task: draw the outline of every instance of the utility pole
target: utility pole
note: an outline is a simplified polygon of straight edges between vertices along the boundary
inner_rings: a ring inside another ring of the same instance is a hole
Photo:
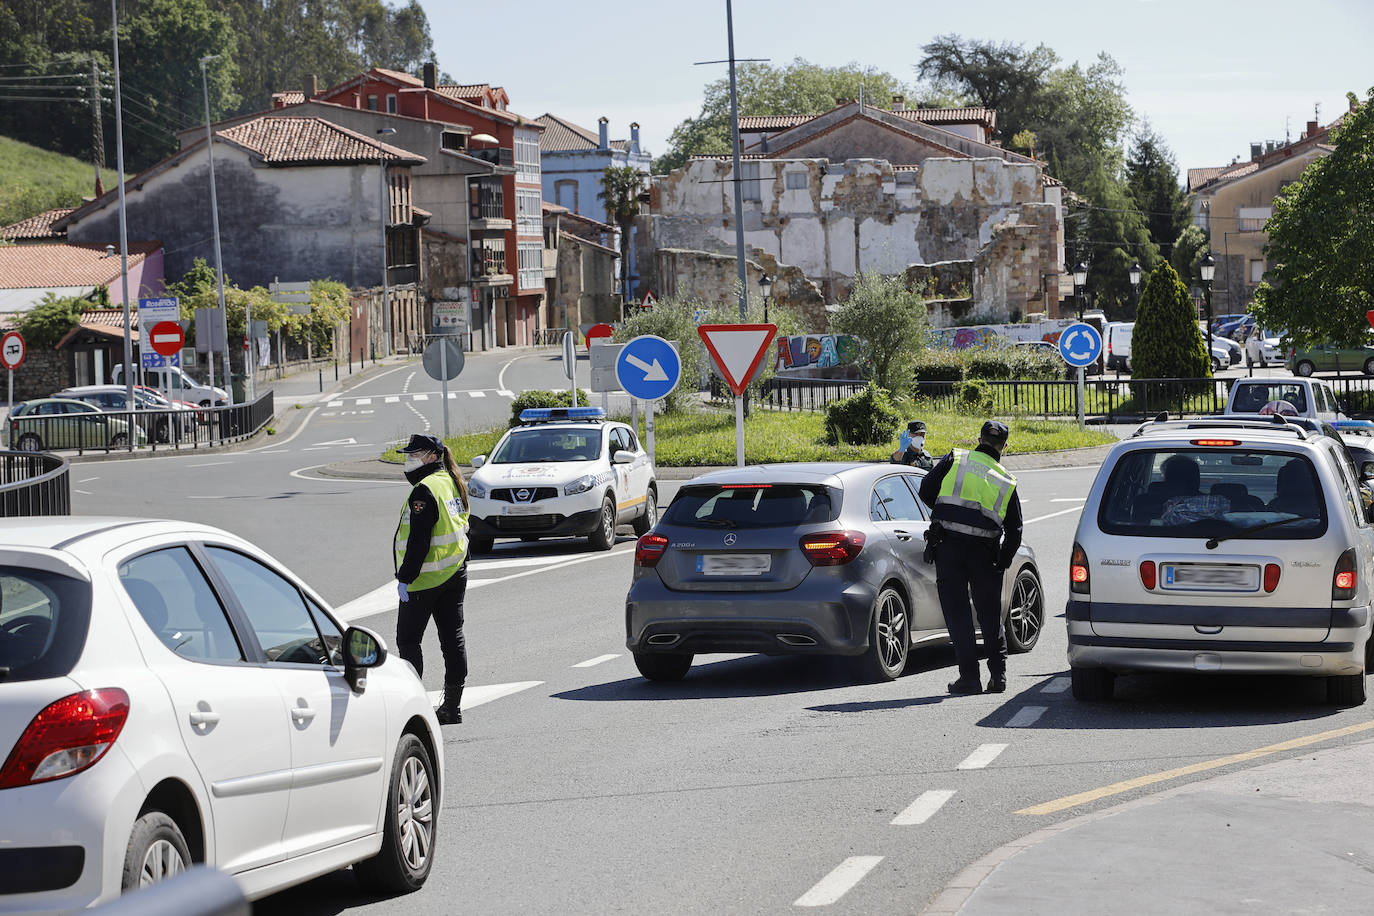
[[[132,352],[132,336],[128,276],[128,249],[124,155],[122,132],[122,106],[120,84],[117,9],[117,0],[111,0],[114,82],[114,98],[116,121],[117,166],[119,214],[119,225],[124,328],[123,350],[126,403],[131,409],[134,404],[134,370]],[[128,450],[132,452],[135,447],[136,427],[131,413],[127,427]]]
[[[100,171],[105,167],[105,156],[103,134],[102,101],[99,74],[98,61],[92,56],[91,61],[91,79],[90,94],[92,121],[93,163],[95,172],[95,185],[98,194],[101,187],[101,180]]]
[[[747,267],[745,257],[745,241],[743,224],[739,124],[735,55],[733,35],[732,1],[726,0],[732,148],[734,203],[736,230],[737,267],[739,290],[739,311],[741,324],[747,321]]]
[[[207,64],[220,55],[208,55],[200,59],[199,64],[201,70],[206,120],[206,136],[209,171],[213,238],[218,303],[224,334],[223,369],[223,380],[230,405],[234,404],[232,377],[227,328],[227,310],[224,294],[223,272],[215,177],[213,143],[208,95]],[[209,331],[210,348],[207,352],[211,385],[213,386],[214,362],[213,343],[215,335]],[[246,315],[245,340],[249,337],[250,329]]]

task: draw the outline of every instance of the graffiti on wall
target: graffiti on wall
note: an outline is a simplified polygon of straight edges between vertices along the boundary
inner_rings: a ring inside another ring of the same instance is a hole
[[[775,368],[779,371],[814,368],[818,369],[856,367],[859,360],[859,348],[857,339],[850,335],[810,334],[777,338]]]
[[[931,347],[961,350],[984,350],[1012,344],[1016,342],[1039,340],[1056,344],[1061,333],[1073,321],[1069,319],[1056,319],[1032,323],[939,328],[931,330]]]

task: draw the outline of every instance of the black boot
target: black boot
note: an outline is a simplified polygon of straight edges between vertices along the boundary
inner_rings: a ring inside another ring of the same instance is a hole
[[[982,685],[976,672],[970,674],[961,671],[960,676],[948,685],[949,694],[962,695],[981,694],[982,690]]]
[[[441,704],[435,710],[437,719],[441,725],[462,724],[461,700],[463,689],[462,685],[455,686],[445,685]]]

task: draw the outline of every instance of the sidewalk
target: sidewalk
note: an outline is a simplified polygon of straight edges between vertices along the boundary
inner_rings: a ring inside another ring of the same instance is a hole
[[[1159,914],[1358,913],[1374,891],[1374,799],[1368,776],[1374,769],[1374,739],[1355,744],[1303,752],[1300,756],[1221,775],[1060,823],[1003,846],[966,868],[926,907],[925,916],[959,913],[968,916],[1095,916],[1106,913]]]

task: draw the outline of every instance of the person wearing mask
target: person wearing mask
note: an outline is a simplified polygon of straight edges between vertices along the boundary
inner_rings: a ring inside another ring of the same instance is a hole
[[[462,723],[461,700],[468,670],[463,624],[463,608],[467,579],[466,560],[468,547],[469,507],[467,488],[448,448],[434,435],[415,434],[401,451],[406,457],[405,476],[411,487],[394,536],[395,577],[400,601],[396,633],[397,653],[423,675],[422,638],[430,618],[434,619],[444,660],[444,689],[436,715],[442,725]]]
[[[1022,515],[1015,477],[999,463],[1009,435],[1008,426],[995,420],[982,425],[977,448],[970,452],[958,448],[942,459],[920,484],[919,497],[933,509],[927,551],[933,550],[939,599],[958,664],[958,678],[947,686],[951,694],[982,693],[972,615],[976,613],[989,668],[988,694],[1005,692],[1007,647],[1002,618],[1002,572],[1009,568],[1022,541]]]
[[[915,420],[908,423],[907,428],[900,434],[899,448],[891,457],[891,463],[918,467],[929,471],[934,465],[934,458],[924,449],[926,426],[923,421]]]

